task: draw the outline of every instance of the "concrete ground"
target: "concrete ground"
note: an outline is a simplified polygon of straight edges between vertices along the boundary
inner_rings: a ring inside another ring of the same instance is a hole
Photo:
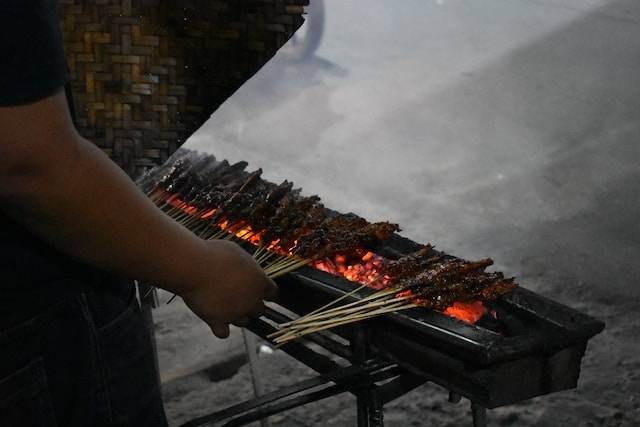
[[[537,426],[640,425],[640,262],[640,2],[633,0],[451,0],[355,1],[325,0],[327,21],[323,43],[313,58],[296,64],[279,55],[227,101],[185,146],[264,169],[267,180],[292,179],[308,193],[319,194],[330,208],[357,213],[371,220],[389,219],[402,224],[406,236],[467,258],[494,257],[498,268],[518,278],[521,285],[607,321],[607,330],[590,342],[579,388],[492,412],[492,425]],[[185,320],[185,309],[165,307],[157,312],[165,385],[167,409],[174,423],[219,408],[251,395],[247,366],[240,367],[242,346],[237,334],[232,344],[217,342],[195,319]],[[392,404],[387,412],[388,425],[466,425],[467,408],[445,404],[445,393],[429,385]],[[352,425],[354,411],[349,397],[335,398],[274,419],[274,425]],[[263,354],[267,380],[273,387],[309,373],[282,353]],[[226,366],[227,379],[211,382],[211,371],[201,370],[206,365]]]

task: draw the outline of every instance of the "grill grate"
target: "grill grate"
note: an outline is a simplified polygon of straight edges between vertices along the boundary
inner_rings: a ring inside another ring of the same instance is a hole
[[[436,311],[420,308],[385,315],[367,322],[367,326],[372,332],[372,346],[380,357],[395,361],[409,370],[490,408],[505,405],[552,392],[576,387],[580,369],[580,362],[590,338],[603,330],[604,323],[520,287],[491,305],[497,310],[498,321],[485,327],[482,323],[470,325]],[[281,289],[279,304],[298,314],[304,314],[352,290],[354,286],[345,280],[311,268],[306,268],[290,274],[278,281]],[[410,253],[417,244],[397,235],[390,243],[387,252]],[[352,340],[354,328],[342,327],[333,331],[344,338]],[[519,371],[527,372],[530,377],[527,381],[523,381]]]

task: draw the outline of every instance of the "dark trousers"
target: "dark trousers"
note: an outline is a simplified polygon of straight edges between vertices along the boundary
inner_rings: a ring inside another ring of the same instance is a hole
[[[165,417],[150,338],[131,284],[124,297],[87,291],[75,293],[59,300],[29,319],[7,328],[0,327],[0,426],[13,427],[56,427],[167,426]]]

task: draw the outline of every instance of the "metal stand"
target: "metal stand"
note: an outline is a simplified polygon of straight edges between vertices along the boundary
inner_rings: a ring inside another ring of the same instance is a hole
[[[473,427],[487,427],[488,420],[487,419],[487,409],[484,407],[473,402],[472,401],[471,406],[473,421]]]
[[[358,427],[379,427],[383,426],[383,404],[381,403],[377,393],[376,386],[373,384],[356,394],[357,402],[357,411]],[[368,337],[368,330],[364,328],[359,328],[356,334],[355,339],[351,341],[351,346],[355,359],[355,363],[364,363],[370,356],[370,347]]]
[[[363,387],[359,392],[355,393],[357,399],[358,421],[358,427],[383,427],[384,423],[384,405],[407,393],[417,387],[427,382],[425,378],[403,371],[403,372],[392,380],[382,385],[371,383]],[[355,359],[358,363],[366,363],[366,360],[372,357],[372,353],[369,341],[369,330],[364,326],[359,328],[354,338],[351,342],[351,346]]]
[[[358,328],[357,336],[352,340],[349,347],[320,334],[309,339],[352,363],[344,368],[324,354],[313,350],[299,342],[292,342],[282,346],[283,350],[308,366],[320,373],[320,375],[217,412],[189,421],[180,427],[212,426],[222,422],[224,426],[232,427],[245,425],[278,413],[316,401],[348,392],[356,396],[358,403],[358,426],[383,427],[383,405],[424,383],[427,380],[409,373],[392,363],[369,358],[370,350],[365,328]],[[275,330],[271,325],[263,321],[254,321],[250,327],[251,331],[263,337]],[[277,317],[278,313],[270,312],[272,316]],[[382,385],[376,385],[382,381],[387,381]]]
[[[228,427],[233,427],[245,425],[287,410],[349,391],[354,392],[369,385],[373,382],[388,379],[398,375],[397,367],[388,365],[371,364],[365,368],[353,366],[337,369],[329,374],[321,375],[248,401],[239,404],[221,411],[192,420],[182,425],[181,427],[189,427],[212,426],[227,419],[223,426]]]
[[[354,333],[349,336],[348,347],[323,333],[311,335],[305,338],[350,362],[349,366],[341,366],[329,357],[297,341],[284,344],[281,349],[303,363],[315,370],[320,375],[217,412],[191,420],[179,427],[198,427],[220,425],[227,427],[237,427],[261,420],[278,413],[313,402],[347,392],[357,397],[358,427],[383,427],[384,423],[383,411],[384,405],[425,383],[428,379],[413,374],[393,363],[377,359],[373,355],[366,325],[350,328]],[[480,405],[472,403],[473,427],[487,427],[486,409]],[[265,337],[275,330],[269,323],[257,319],[248,328],[259,337]],[[267,317],[276,322],[281,323],[289,319],[274,311],[267,309]],[[451,391],[449,401],[455,404],[461,400],[461,396]],[[259,372],[255,371],[256,378],[260,379]]]

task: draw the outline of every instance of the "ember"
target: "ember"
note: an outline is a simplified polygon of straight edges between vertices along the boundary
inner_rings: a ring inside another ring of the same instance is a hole
[[[318,269],[337,276],[341,276],[351,281],[365,285],[373,289],[381,289],[388,286],[390,278],[384,274],[384,258],[370,251],[356,250],[356,256],[350,258],[344,255],[337,255],[332,259],[316,260],[313,266]]]
[[[473,324],[479,321],[486,312],[484,305],[481,301],[465,302],[455,301],[453,305],[447,308],[444,313],[468,323]]]

